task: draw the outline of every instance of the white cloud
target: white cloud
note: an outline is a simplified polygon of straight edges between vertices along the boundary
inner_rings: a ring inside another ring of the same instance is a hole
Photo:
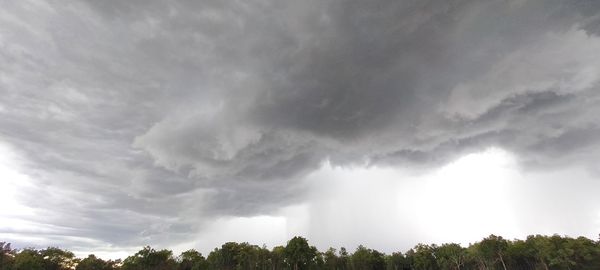
[[[33,210],[20,202],[18,197],[25,195],[21,193],[28,187],[32,185],[30,177],[20,172],[20,159],[15,151],[7,144],[0,141],[0,198],[2,198],[2,203],[0,203],[0,231],[8,229],[15,230],[19,230],[29,225],[23,218],[33,215]]]
[[[517,188],[520,177],[513,156],[500,149],[492,148],[483,152],[466,155],[435,171],[429,175],[422,176],[419,182],[420,187],[415,193],[414,209],[418,213],[417,222],[424,238],[439,242],[459,242],[465,244],[477,241],[490,234],[498,234],[508,237],[515,237],[521,235],[514,213],[518,211],[518,206],[513,203],[513,189]]]
[[[404,169],[378,168],[352,168],[332,167],[326,164],[308,177],[312,190],[307,216],[308,228],[306,234],[320,249],[343,246],[352,249],[361,243],[388,252],[399,250],[404,251],[420,242],[433,243],[456,242],[467,245],[491,234],[501,235],[507,238],[523,238],[530,234],[542,233],[551,234],[556,233],[594,237],[594,224],[581,223],[585,215],[595,215],[600,199],[581,194],[586,200],[568,202],[566,198],[576,198],[579,190],[597,190],[599,184],[582,169],[572,169],[549,173],[524,173],[519,166],[518,160],[513,154],[499,148],[489,148],[485,151],[468,154],[440,168],[424,173],[417,173]],[[556,173],[560,176],[581,176],[578,186],[570,189],[573,194],[564,194],[564,198],[556,198],[561,190],[554,189],[565,184],[548,185],[542,183],[556,179]],[[589,207],[573,209],[576,205]]]

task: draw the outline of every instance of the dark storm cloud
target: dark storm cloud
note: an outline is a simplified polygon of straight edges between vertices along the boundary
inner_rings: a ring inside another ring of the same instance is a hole
[[[26,205],[49,212],[32,221],[63,227],[57,231],[125,245],[185,239],[214,215],[250,215],[268,212],[302,199],[305,188],[300,179],[327,159],[336,165],[431,166],[441,164],[459,155],[495,145],[515,152],[525,163],[543,167],[575,163],[590,166],[598,157],[600,44],[598,33],[598,5],[593,1],[378,1],[136,1],[4,2],[0,16],[0,104],[0,137],[26,157],[24,167],[35,183],[18,197]],[[164,233],[179,235],[168,240]]]

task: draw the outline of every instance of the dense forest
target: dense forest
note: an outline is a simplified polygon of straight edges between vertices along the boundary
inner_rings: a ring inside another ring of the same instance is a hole
[[[302,237],[295,237],[288,241],[286,246],[278,246],[270,250],[265,247],[243,243],[228,242],[215,249],[205,257],[196,250],[187,250],[176,257],[171,250],[157,250],[147,246],[123,260],[104,260],[93,255],[77,259],[72,252],[54,247],[39,250],[31,248],[21,249],[12,249],[10,243],[0,242],[0,270],[63,270],[67,269],[86,270],[195,270],[219,269],[226,270],[242,269],[273,270],[327,269],[336,270],[401,270],[405,269],[426,270],[446,269],[450,270],[473,269],[479,270],[506,269],[542,270],[559,269],[600,269],[600,241],[594,241],[584,237],[574,238],[555,235],[551,236],[533,235],[524,240],[508,240],[499,236],[492,235],[466,247],[453,243],[438,245],[419,244],[404,253],[398,252],[387,254],[362,246],[350,253],[343,247],[338,250],[331,248],[323,252],[312,246]]]

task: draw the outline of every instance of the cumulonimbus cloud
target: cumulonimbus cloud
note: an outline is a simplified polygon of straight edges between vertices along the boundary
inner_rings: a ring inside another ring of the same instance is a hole
[[[38,186],[31,191],[41,193],[44,187],[57,186],[74,194],[94,192],[98,200],[77,194],[78,207],[54,199],[22,196],[26,204],[68,209],[71,216],[117,217],[126,224],[119,227],[110,222],[81,221],[76,227],[93,227],[78,234],[111,229],[114,236],[97,235],[101,240],[131,244],[141,242],[131,235],[140,234],[144,240],[159,238],[162,232],[181,232],[181,239],[202,223],[202,217],[216,215],[249,215],[264,213],[301,200],[305,187],[298,180],[327,160],[336,165],[432,166],[442,164],[453,157],[492,145],[512,150],[526,164],[544,167],[572,163],[591,165],[599,154],[599,70],[598,4],[594,1],[400,1],[262,1],[240,2],[206,1],[146,1],[142,3],[114,1],[72,1],[67,4],[27,1],[5,3],[0,14],[0,61],[7,64],[0,68],[0,138],[20,149]],[[146,220],[155,224],[136,234],[127,225],[143,226]],[[121,219],[123,206],[138,218]],[[58,212],[54,224],[68,226]]]

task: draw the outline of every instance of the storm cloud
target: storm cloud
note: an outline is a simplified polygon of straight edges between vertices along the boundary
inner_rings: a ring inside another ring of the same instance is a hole
[[[11,162],[32,184],[19,187],[14,195],[17,202],[33,210],[33,215],[14,214],[33,225],[29,227],[0,227],[3,236],[18,239],[18,235],[38,235],[79,249],[106,244],[128,247],[149,243],[168,244],[181,243],[221,216],[246,217],[271,214],[291,205],[308,201],[311,188],[304,179],[327,163],[334,167],[394,167],[427,170],[437,168],[459,157],[495,146],[514,153],[522,170],[533,171],[580,166],[597,177],[600,154],[600,2],[589,0],[565,1],[528,0],[500,1],[266,1],[4,1],[0,7],[0,138],[15,158]]]

